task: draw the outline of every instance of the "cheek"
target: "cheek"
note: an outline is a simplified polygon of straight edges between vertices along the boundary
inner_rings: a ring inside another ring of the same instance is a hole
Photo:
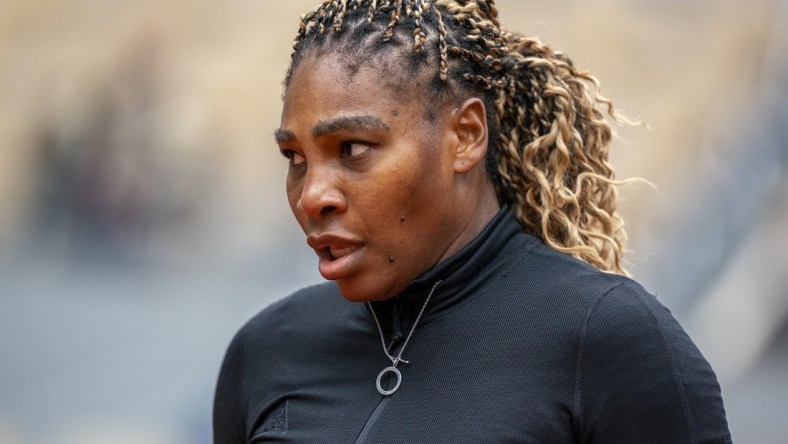
[[[400,216],[411,212],[420,206],[419,202],[422,198],[422,190],[428,188],[428,179],[420,169],[421,159],[407,158],[386,167],[386,175],[385,180],[378,181],[364,193],[370,205],[375,207],[378,212],[385,211],[390,214],[385,215],[398,222]]]
[[[411,242],[429,242],[429,232],[434,218],[441,213],[440,208],[435,208],[436,195],[442,195],[441,181],[442,177],[437,172],[435,167],[426,156],[420,155],[405,158],[388,166],[385,180],[378,181],[372,186],[365,190],[363,194],[369,218],[378,224],[376,230],[390,247],[400,247]],[[405,220],[400,220],[403,215]]]
[[[429,154],[423,152],[409,159],[401,165],[401,171],[397,176],[396,183],[392,185],[396,199],[399,203],[414,212],[418,212],[436,210],[432,207],[432,203],[438,197],[443,195],[445,178],[440,163]],[[412,214],[413,217],[419,214]]]
[[[286,187],[286,195],[292,211],[295,212],[296,209],[296,205],[301,193],[301,187],[297,187],[288,180]]]
[[[306,225],[305,226],[306,221],[305,216],[299,211],[297,206],[300,198],[302,186],[288,176],[286,183],[286,194],[291,211],[302,229],[305,229]]]

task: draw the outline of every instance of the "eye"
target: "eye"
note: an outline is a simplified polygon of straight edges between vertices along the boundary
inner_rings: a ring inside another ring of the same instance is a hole
[[[370,144],[362,142],[352,141],[349,142],[345,142],[341,144],[341,157],[351,157],[360,155],[372,148]]]
[[[292,150],[282,150],[281,152],[284,157],[288,159],[290,166],[297,166],[302,164],[307,160],[303,156],[299,154]]]

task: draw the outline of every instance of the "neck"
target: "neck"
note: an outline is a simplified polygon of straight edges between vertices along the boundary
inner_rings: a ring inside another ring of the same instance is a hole
[[[469,215],[455,239],[448,247],[441,256],[438,263],[442,262],[449,257],[458,251],[476,237],[500,210],[500,206],[492,184],[486,181],[484,186],[479,187],[480,192],[474,193],[462,193],[463,197],[457,204],[466,208],[465,214]]]

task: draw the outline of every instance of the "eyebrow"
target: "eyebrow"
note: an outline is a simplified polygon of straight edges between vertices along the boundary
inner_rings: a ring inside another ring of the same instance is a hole
[[[322,136],[334,132],[342,130],[350,130],[372,128],[377,128],[384,129],[388,131],[389,127],[380,119],[371,115],[359,115],[357,116],[339,117],[318,122],[312,129],[312,136],[317,137]]]
[[[275,141],[279,144],[286,142],[289,142],[295,140],[295,135],[292,131],[286,130],[280,128],[274,131],[274,135]]]
[[[377,128],[390,130],[389,126],[380,119],[371,115],[360,115],[358,116],[349,116],[320,121],[312,128],[312,136],[319,137],[336,131],[372,128]],[[279,128],[274,131],[274,139],[279,144],[292,141],[296,139],[295,135],[292,131]]]

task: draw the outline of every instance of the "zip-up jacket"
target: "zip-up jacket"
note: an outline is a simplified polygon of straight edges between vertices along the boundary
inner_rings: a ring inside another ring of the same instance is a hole
[[[378,393],[375,378],[392,362],[385,356],[378,331],[367,304],[345,301],[332,281],[304,289],[264,309],[239,331],[228,348],[218,380],[214,404],[214,444],[281,443],[731,443],[718,383],[710,366],[668,310],[630,278],[604,272],[548,247],[536,238],[523,233],[513,214],[504,208],[475,239],[450,258],[417,278],[400,296],[373,305],[392,353],[396,356],[433,284],[440,281],[403,354],[401,387],[389,397]]]

